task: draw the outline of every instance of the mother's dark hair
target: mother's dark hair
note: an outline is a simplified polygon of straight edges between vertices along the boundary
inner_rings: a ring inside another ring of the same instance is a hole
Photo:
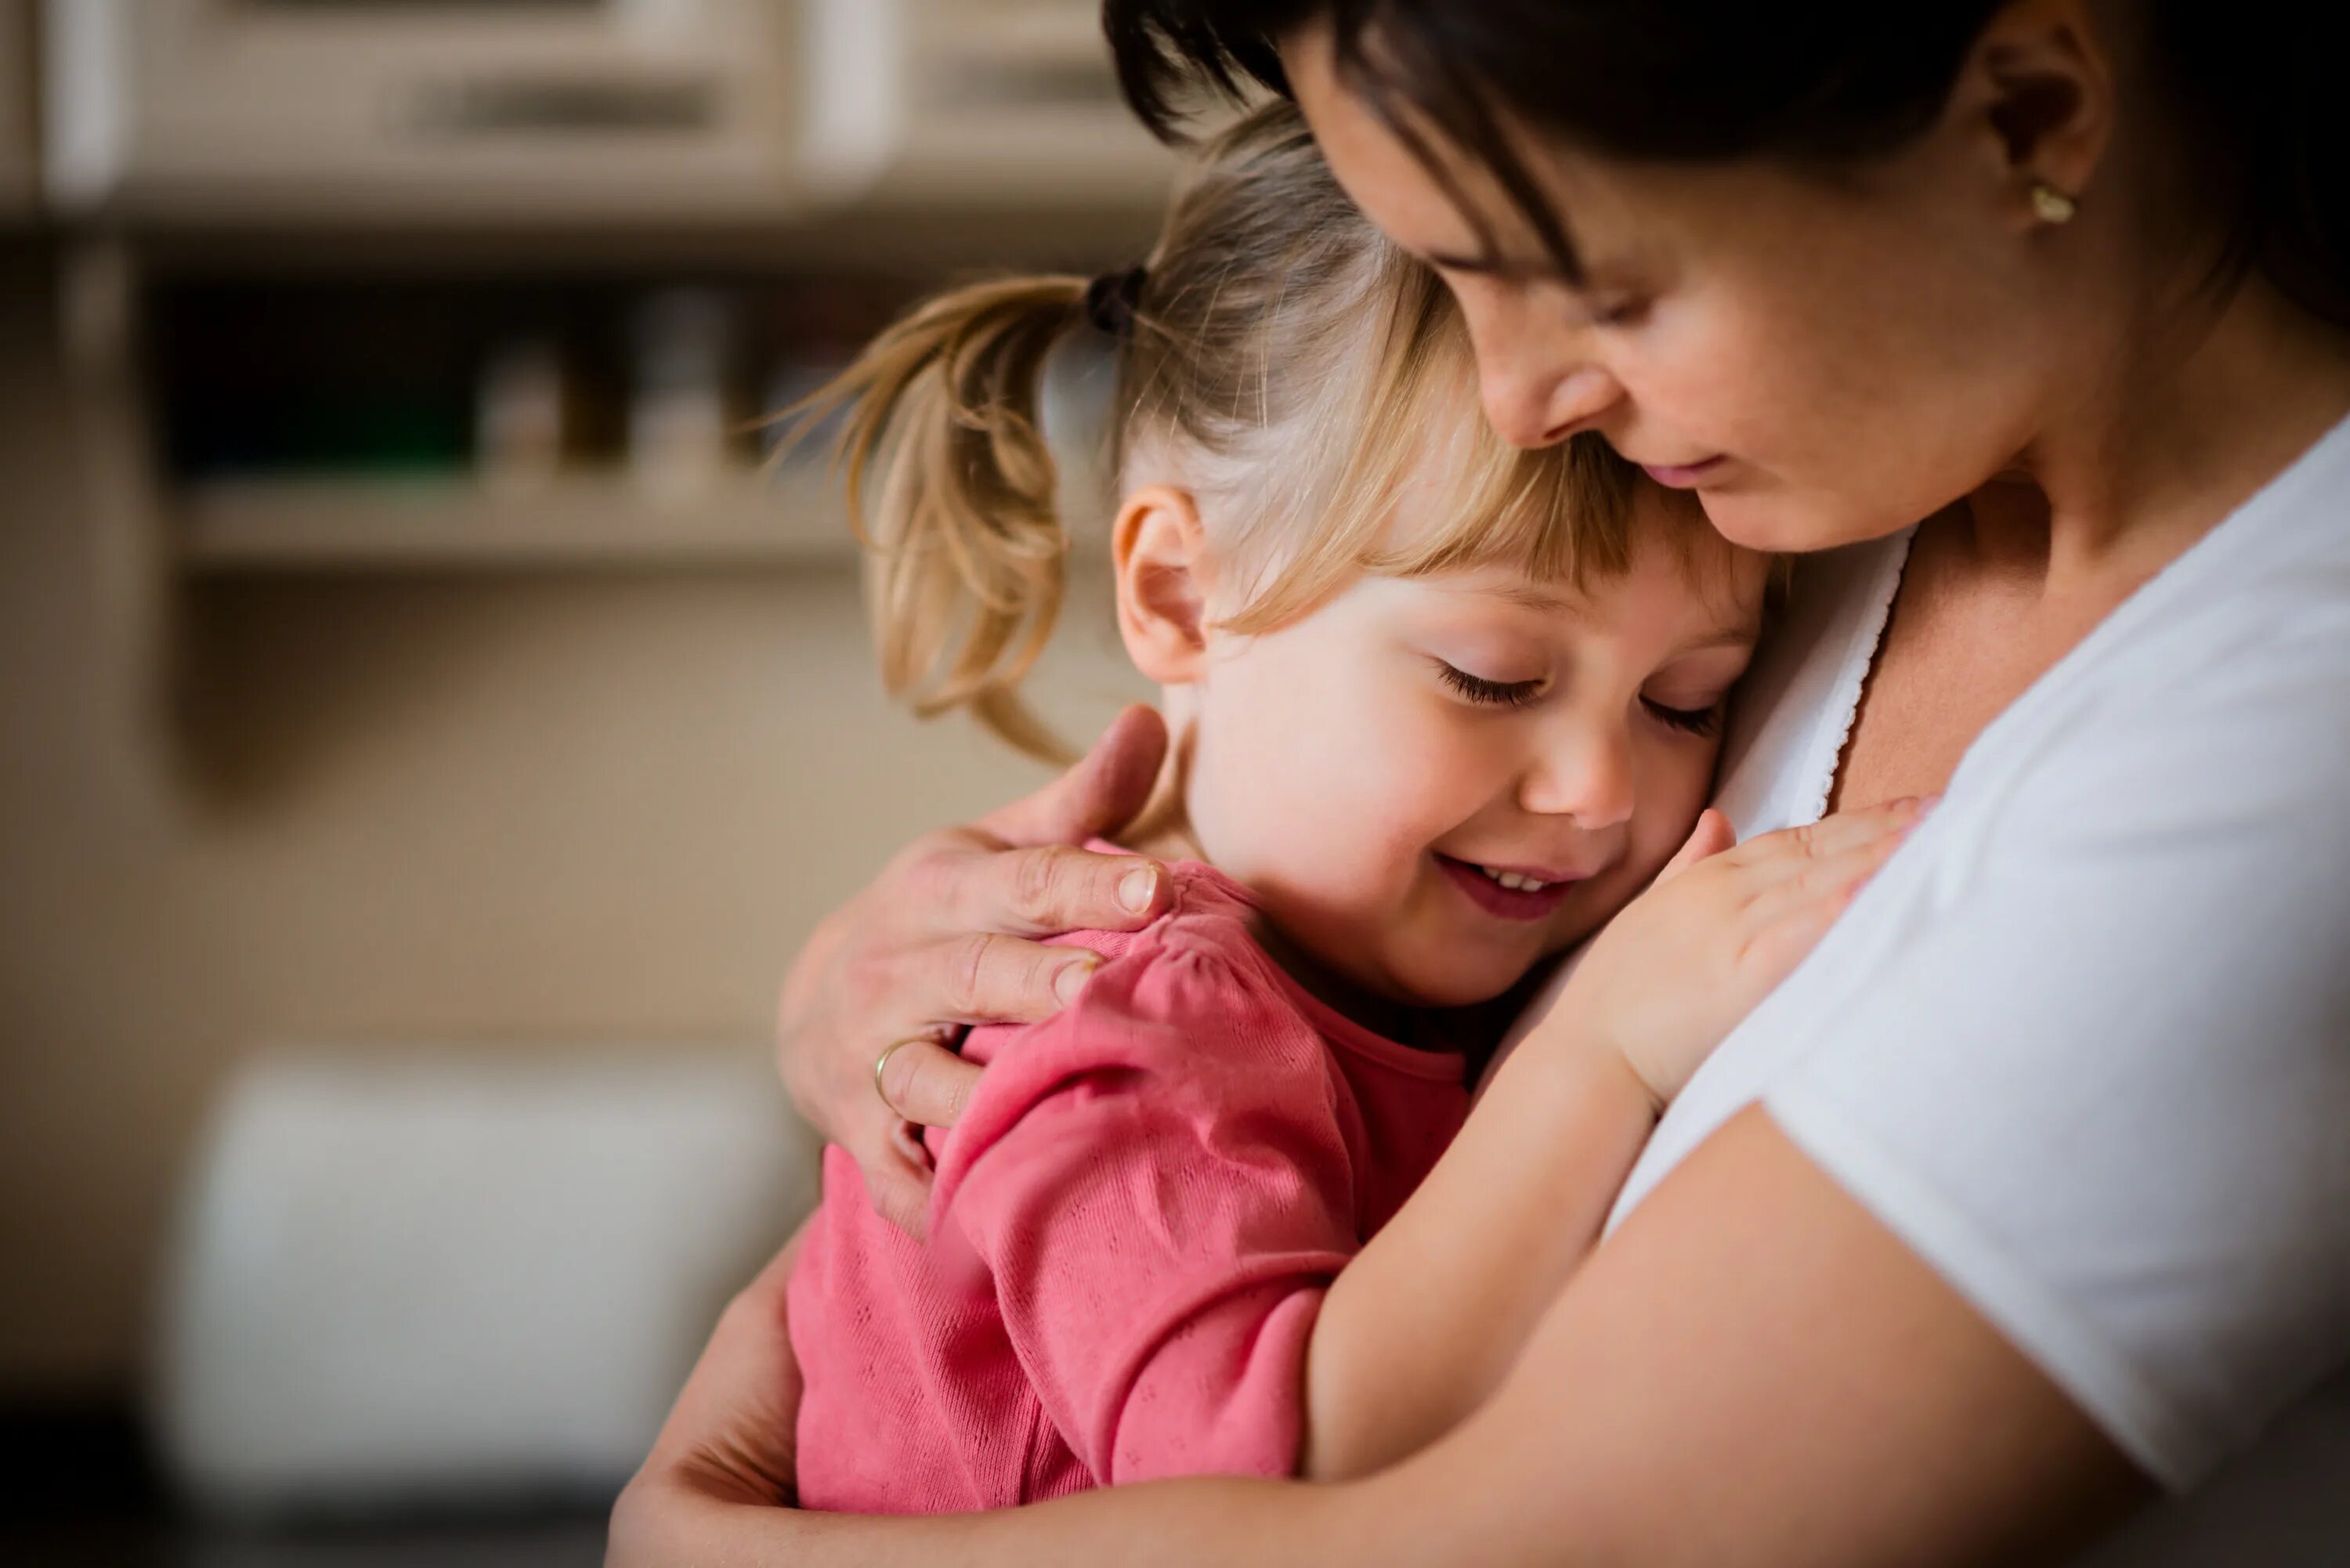
[[[1233,96],[1252,83],[1287,92],[1275,41],[1311,21],[1332,26],[1341,70],[1400,130],[1423,119],[1491,171],[1573,275],[1572,247],[1503,134],[1495,104],[1575,144],[1608,156],[1709,162],[1754,156],[1843,164],[1894,150],[1934,123],[1974,42],[2003,0],[1834,0],[1779,5],[1743,0],[1105,0],[1104,23],[1128,100],[1162,139],[1180,139],[1184,103],[1203,89]],[[2255,269],[2319,317],[2350,327],[2350,157],[2343,156],[2341,85],[2350,6],[2298,0],[2140,0],[2154,95],[2177,109],[2179,151],[2230,241],[2217,279],[2226,285]]]

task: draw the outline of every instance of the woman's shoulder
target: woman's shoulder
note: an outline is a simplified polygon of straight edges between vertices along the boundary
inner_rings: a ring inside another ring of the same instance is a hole
[[[2350,421],[2344,421],[2164,567],[2089,635],[2043,686],[2090,690],[2145,703],[2216,698],[2222,706],[2280,680],[2350,680],[2350,662],[2337,657],[2350,636]]]
[[[2335,432],[2139,589],[1979,737],[1953,778],[1950,796],[1975,800],[1986,832],[1980,854],[2041,860],[2056,846],[2095,844],[2121,831],[2137,836],[2137,857],[2225,843],[2233,866],[2298,881],[2310,853],[2341,833],[2340,800],[2350,783],[2350,425]]]

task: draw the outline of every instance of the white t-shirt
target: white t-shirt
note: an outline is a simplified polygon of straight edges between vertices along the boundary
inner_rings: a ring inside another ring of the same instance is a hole
[[[1674,1104],[1628,1181],[1612,1225],[1727,1117],[1758,1099],[1784,1133],[2042,1367],[2172,1497],[2092,1558],[2099,1565],[2350,1563],[2350,423],[2344,424],[2132,598],[1978,737],[1943,800],[1796,973],[1726,1041]],[[1743,836],[1820,816],[1908,548],[1907,535],[1807,561],[1783,628],[1743,692],[1720,797]]]

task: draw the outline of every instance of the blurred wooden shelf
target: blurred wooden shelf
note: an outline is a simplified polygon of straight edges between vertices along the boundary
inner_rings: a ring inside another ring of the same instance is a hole
[[[43,212],[36,104],[35,61],[36,54],[32,0],[0,0],[0,223],[20,227],[37,219]]]
[[[599,569],[639,570],[846,566],[858,554],[837,502],[817,468],[795,467],[771,476],[751,472],[731,474],[694,499],[670,500],[644,494],[621,472],[571,474],[524,493],[505,493],[466,478],[266,478],[202,482],[182,491],[178,509],[179,554],[184,569],[207,575],[284,572],[446,572]]]

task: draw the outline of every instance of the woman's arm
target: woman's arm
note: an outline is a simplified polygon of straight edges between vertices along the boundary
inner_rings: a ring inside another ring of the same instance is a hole
[[[765,1508],[795,1502],[796,1416],[804,1386],[786,1328],[787,1287],[807,1232],[804,1225],[755,1278],[729,1303],[637,1477],[672,1482],[707,1499]],[[624,1492],[615,1521],[629,1511],[629,1495]]]
[[[1937,1568],[2043,1562],[2106,1528],[2149,1494],[2147,1485],[2074,1405],[1918,1258],[1815,1167],[1760,1111],[1750,1108],[1690,1157],[1572,1279],[1491,1402],[1430,1449],[1374,1477],[1338,1485],[1191,1480],[1115,1489],[1004,1513],[924,1520],[858,1519],[758,1507],[702,1482],[694,1467],[673,1462],[640,1477],[614,1519],[612,1568],[686,1564],[960,1563],[1022,1568],[1265,1563],[1269,1567],[1630,1563],[1648,1568],[1733,1562],[1754,1568]]]
[[[919,1236],[929,1199],[929,1163],[903,1123],[952,1126],[979,1074],[945,1046],[962,1024],[1033,1022],[1053,1015],[1078,992],[1095,965],[1094,954],[1026,940],[1076,929],[1139,929],[1163,910],[1169,892],[1164,872],[1148,861],[1095,855],[1069,846],[1117,829],[1144,805],[1167,746],[1163,722],[1147,707],[1123,712],[1082,763],[1042,791],[971,826],[931,835],[902,852],[871,887],[822,922],[792,966],[782,991],[777,1026],[778,1062],[793,1098],[806,1118],[856,1159],[878,1211]],[[875,1064],[892,1044],[915,1042],[889,1055],[887,1081],[877,1094]]]

